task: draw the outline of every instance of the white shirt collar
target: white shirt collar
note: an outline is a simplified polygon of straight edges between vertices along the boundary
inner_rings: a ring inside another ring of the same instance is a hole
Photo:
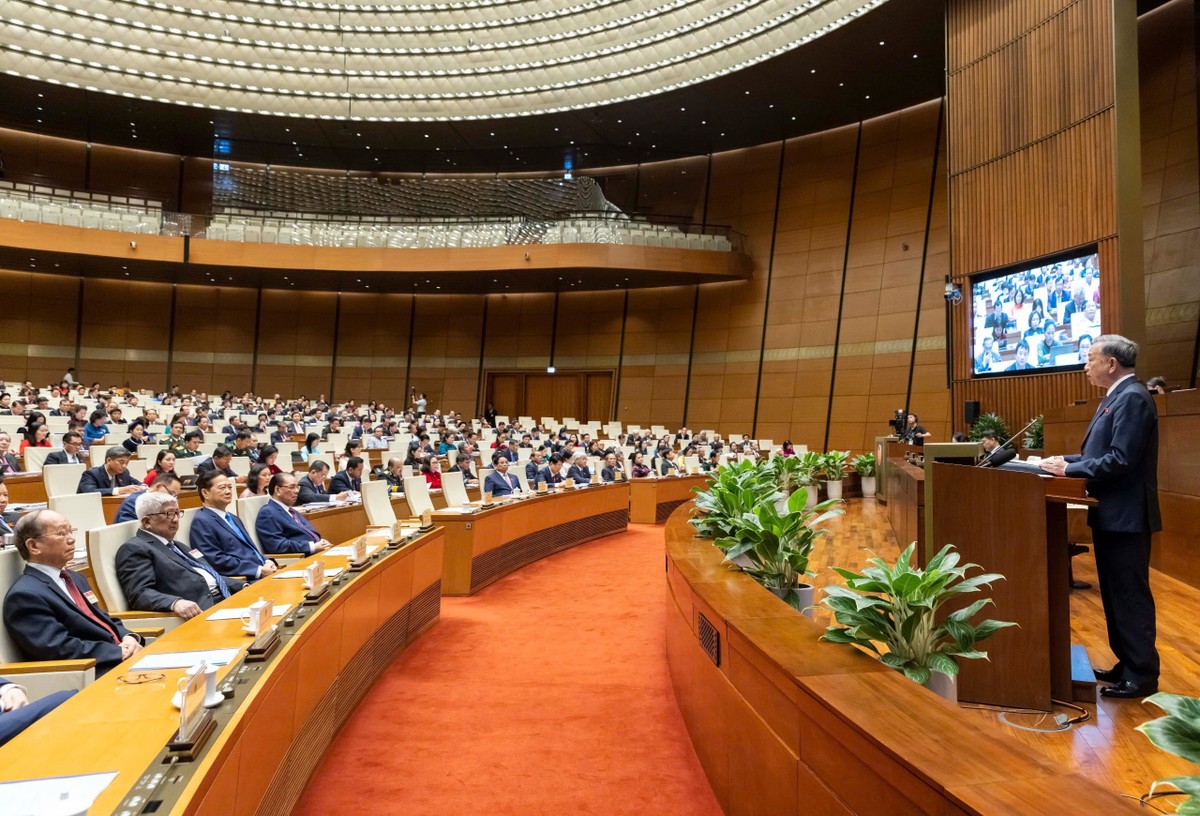
[[[40,563],[28,562],[28,566],[32,567],[46,574],[59,589],[70,598],[70,594],[60,574],[60,570],[57,570],[50,566]]]
[[[141,531],[146,533],[161,543],[167,546],[172,546],[172,542],[148,529],[144,528],[140,528]]]
[[[1135,377],[1135,372],[1130,372],[1119,379],[1110,386],[1106,392],[1106,396],[1110,396],[1118,386],[1126,380]]]

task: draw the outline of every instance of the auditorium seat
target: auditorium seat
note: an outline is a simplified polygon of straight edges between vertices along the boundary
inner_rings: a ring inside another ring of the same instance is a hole
[[[168,631],[182,623],[182,618],[174,614],[145,610],[130,610],[125,594],[120,584],[115,563],[117,551],[127,541],[135,536],[140,526],[138,520],[103,526],[89,531],[87,538],[87,552],[94,579],[93,586],[102,604],[109,613],[125,622],[135,622],[138,627],[160,627]]]

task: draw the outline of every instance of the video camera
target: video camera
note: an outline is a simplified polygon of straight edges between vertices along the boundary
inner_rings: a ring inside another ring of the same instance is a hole
[[[897,409],[893,417],[888,423],[897,437],[903,437],[907,429],[907,417],[906,412],[902,409]]]

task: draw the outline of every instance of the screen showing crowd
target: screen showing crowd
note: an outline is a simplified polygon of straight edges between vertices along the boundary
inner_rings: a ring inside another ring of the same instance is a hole
[[[972,282],[972,367],[976,375],[1029,371],[1082,366],[1092,342],[1101,332],[1098,255],[1091,253]]]

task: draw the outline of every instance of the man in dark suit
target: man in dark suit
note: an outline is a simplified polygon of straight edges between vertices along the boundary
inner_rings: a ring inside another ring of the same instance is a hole
[[[462,473],[464,482],[466,484],[478,482],[478,477],[472,467],[474,458],[468,454],[462,453],[455,453],[455,465],[449,469],[452,472],[458,472]]]
[[[983,467],[999,467],[1016,458],[1016,452],[1011,446],[1001,449],[1001,444],[992,430],[985,430],[980,435],[980,442],[984,455],[979,464]]]
[[[255,524],[259,542],[265,554],[301,553],[311,555],[328,549],[332,544],[321,536],[305,518],[294,508],[298,498],[298,482],[292,474],[286,472],[273,475],[268,485],[268,492],[271,498],[259,511]]]
[[[567,478],[573,480],[575,484],[582,485],[590,484],[592,476],[588,463],[588,455],[582,450],[575,454],[574,460],[567,472]]]
[[[38,510],[24,516],[16,525],[15,541],[18,552],[28,563],[24,572],[9,589],[3,604],[4,622],[10,635],[26,657],[32,660],[95,659],[97,677],[141,650],[143,640],[98,606],[87,580],[81,574],[65,569],[74,555],[75,543],[71,522],[60,514],[47,510]]]
[[[82,448],[82,437],[80,433],[73,431],[63,434],[62,441],[63,450],[50,452],[44,460],[44,465],[73,464],[84,462],[80,454]]]
[[[64,690],[52,693],[36,701],[30,702],[25,688],[4,678],[0,678],[0,747],[18,734],[75,694],[75,690]]]
[[[1085,434],[1081,453],[1044,460],[1041,468],[1053,474],[1087,479],[1087,493],[1099,502],[1088,510],[1088,524],[1092,528],[1097,568],[1110,645],[1119,662],[1111,669],[1095,671],[1099,679],[1113,684],[1101,690],[1102,695],[1115,698],[1142,698],[1158,690],[1159,658],[1155,645],[1156,630],[1155,607],[1149,582],[1151,534],[1162,528],[1157,492],[1158,429],[1156,405],[1144,385],[1134,377],[1139,345],[1117,334],[1097,337],[1089,352],[1084,371],[1091,384],[1108,390]]]
[[[115,564],[118,579],[130,608],[173,613],[186,620],[226,598],[243,586],[241,581],[232,586],[210,565],[198,549],[188,547],[175,539],[182,513],[175,497],[166,492],[150,491],[137,497],[137,514],[141,529],[117,550]]]
[[[308,474],[298,479],[299,491],[298,504],[302,505],[317,502],[344,501],[348,496],[348,490],[331,495],[330,488],[326,481],[328,476],[329,466],[326,462],[319,460],[312,460],[309,464]]]
[[[123,446],[114,446],[106,451],[104,465],[89,469],[82,474],[76,493],[88,493],[95,492],[104,495],[124,496],[145,488],[128,473],[127,468],[130,457],[129,453]]]
[[[173,472],[168,471],[157,476],[149,488],[149,492],[157,492],[166,494],[172,497],[177,497],[180,489],[181,481]],[[136,507],[136,502],[145,492],[131,493],[122,502],[114,519],[114,523],[120,523],[137,520]]]
[[[218,470],[236,483],[245,483],[245,477],[238,475],[230,468],[233,452],[228,446],[221,444],[216,447],[211,457],[199,462],[194,469],[198,475],[210,470]]]
[[[353,456],[347,459],[345,470],[335,474],[330,481],[330,492],[339,493],[347,491],[361,492],[361,478],[364,465],[364,461],[361,457]]]
[[[519,483],[517,478],[508,472],[510,466],[508,458],[500,453],[502,452],[493,453],[492,460],[494,471],[488,475],[483,484],[482,491],[491,493],[493,497],[502,497],[511,495],[515,490],[519,489]]]
[[[269,576],[277,570],[277,564],[262,554],[254,544],[252,536],[241,520],[227,509],[234,497],[234,483],[218,471],[211,471],[197,478],[197,491],[203,505],[194,517],[189,533],[190,545],[201,552],[210,564],[223,576],[242,576],[254,580]]]
[[[565,480],[562,470],[563,459],[561,454],[555,453],[549,457],[548,464],[537,473],[537,478],[534,487],[536,490],[536,483],[546,483],[549,489],[553,489]]]
[[[545,456],[543,447],[535,447],[530,454],[530,460],[525,464],[527,481],[531,486],[535,486],[538,479],[538,473],[543,466]]]
[[[291,441],[291,435],[287,428],[287,423],[282,421],[277,423],[276,430],[272,432],[270,438],[271,444],[277,445],[278,444]]]
[[[610,450],[604,454],[603,466],[601,470],[601,477],[602,481],[607,483],[617,481],[619,470],[616,453]]]

